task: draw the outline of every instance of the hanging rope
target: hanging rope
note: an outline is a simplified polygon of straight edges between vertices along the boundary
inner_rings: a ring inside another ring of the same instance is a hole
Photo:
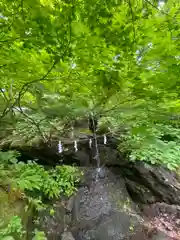
[[[97,136],[96,132],[94,136],[93,134],[93,138],[91,135],[91,138],[88,139],[74,140],[74,148],[76,153],[78,150],[77,144],[80,142],[88,142],[89,139],[89,147],[91,150],[92,146],[92,140],[95,140],[95,146],[97,151],[98,144],[98,142],[96,146],[96,141],[98,141],[98,138],[102,137],[102,135],[98,136]],[[117,137],[118,139],[119,135],[116,131],[116,133],[114,133],[111,131],[103,135],[103,144],[106,145],[107,143],[107,136],[112,135],[113,137]],[[60,140],[58,144],[58,152],[60,153],[64,152],[63,151],[62,141]],[[95,158],[97,158],[96,155]],[[72,142],[73,144],[73,141]]]
[[[93,126],[93,136],[95,143],[96,154],[95,158],[97,163],[97,167],[99,170],[100,166],[100,160],[99,151],[97,137],[96,133],[96,129],[97,125],[96,127],[97,124],[95,124],[94,116],[92,112],[91,115]]]

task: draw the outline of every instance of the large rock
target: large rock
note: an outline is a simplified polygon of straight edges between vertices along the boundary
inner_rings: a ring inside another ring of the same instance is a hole
[[[89,171],[87,174],[86,186],[80,188],[76,196],[74,203],[73,215],[73,219],[75,223],[72,229],[73,234],[75,239],[90,240],[96,239],[97,240],[112,240],[110,239],[119,240],[124,239],[124,237],[132,234],[132,232],[136,231],[141,228],[143,224],[143,220],[138,213],[139,211],[138,207],[132,202],[126,189],[125,181],[119,175],[119,178],[106,168],[106,176],[102,179],[98,179],[96,182],[96,172]],[[88,176],[91,175],[92,179]]]
[[[128,191],[133,199],[138,202],[143,203],[166,202],[164,203],[175,204],[180,205],[180,183],[175,173],[161,166],[154,166],[150,165],[140,162],[136,162],[131,164],[129,163],[125,166],[121,166],[119,170],[123,172],[124,176],[127,180],[126,183]]]
[[[168,171],[166,176],[166,169],[157,169],[158,175],[152,173],[155,167],[143,165],[136,163],[135,165],[127,163],[119,168],[101,168],[100,175],[96,168],[82,168],[85,174],[79,186],[78,192],[68,200],[62,198],[53,205],[54,215],[50,215],[50,209],[43,212],[40,218],[40,226],[38,229],[45,231],[48,240],[70,239],[79,240],[180,240],[180,235],[179,231],[180,227],[180,206],[170,204],[168,195],[163,187],[163,181],[157,180],[162,177],[169,176],[169,182],[172,196],[176,199],[173,190],[178,182],[175,175]],[[151,183],[158,185],[153,192]],[[167,203],[156,203],[158,199],[163,202],[163,198]],[[150,176],[145,177],[148,171]],[[134,172],[140,175],[132,175]],[[165,194],[164,199],[161,190]],[[156,178],[152,177],[156,175]],[[135,198],[135,192],[137,195]],[[132,189],[130,190],[130,185]]]
[[[178,194],[175,193],[178,191],[178,181],[175,174],[161,167],[147,166],[149,165],[136,163],[133,170],[130,168],[131,164],[121,165],[122,169],[114,168],[113,172],[105,168],[105,172],[104,177],[100,178],[96,181],[97,171],[90,170],[86,172],[83,183],[76,196],[74,201],[73,214],[74,225],[71,230],[75,239],[80,240],[144,240],[180,240],[180,235],[179,231],[180,227],[179,217],[180,218],[180,206],[171,205],[172,202],[178,202]],[[135,193],[140,196],[132,199],[129,194],[128,177],[131,179],[131,184],[132,188],[136,189],[136,186],[139,190]],[[138,171],[138,175],[134,175],[134,183],[132,180],[130,171]],[[161,203],[156,203],[152,205],[149,203],[157,202],[157,200],[165,201],[169,204]],[[173,198],[171,199],[166,191],[165,187],[170,190],[171,195]],[[138,206],[141,201],[141,213]],[[167,179],[164,184],[162,179]],[[140,182],[142,184],[140,189],[139,186]],[[143,208],[143,206],[147,206],[147,208]],[[142,205],[143,202],[147,205]]]
[[[67,232],[65,231],[61,236],[61,240],[75,240],[74,237],[73,237],[71,232]]]

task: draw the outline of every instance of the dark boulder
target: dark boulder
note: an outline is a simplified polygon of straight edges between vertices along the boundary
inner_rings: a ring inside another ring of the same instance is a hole
[[[47,210],[43,211],[40,216],[40,225],[37,229],[44,230],[49,240],[53,239],[56,240],[69,238],[76,240],[180,240],[179,232],[180,226],[180,206],[171,204],[168,197],[168,193],[165,192],[163,182],[154,178],[153,169],[158,167],[143,165],[138,163],[132,164],[123,164],[119,167],[109,169],[105,167],[103,169],[103,178],[97,178],[97,169],[91,167],[81,168],[85,173],[80,184],[77,193],[69,199],[62,198]],[[159,178],[170,176],[168,182],[172,191],[178,183],[175,174],[171,173],[167,170],[166,176],[166,170],[162,168],[162,173],[161,169],[157,169]],[[152,192],[152,185],[151,181],[156,182],[157,189]],[[139,173],[139,177],[131,175],[135,171]],[[54,215],[49,214],[52,207],[54,210]],[[148,180],[146,177],[147,171],[150,176]],[[142,188],[137,189],[140,183]],[[161,199],[161,204],[156,201]],[[163,199],[162,193],[163,192],[165,195]],[[174,201],[176,196],[174,192]],[[168,202],[164,204],[163,200]],[[142,189],[146,189],[145,193]],[[137,166],[140,166],[139,171]],[[137,194],[136,199],[134,194]],[[162,186],[162,191],[161,193],[161,184]]]
[[[142,203],[165,202],[165,203],[174,204],[180,205],[180,182],[177,177],[176,173],[169,170],[162,166],[155,166],[151,165],[141,162],[137,162],[133,163],[129,163],[125,166],[121,166],[119,171],[123,171],[123,174],[126,179],[126,183],[129,193],[134,200]]]
[[[135,231],[142,226],[143,220],[140,216],[138,206],[134,203],[132,201],[126,189],[125,181],[121,178],[116,177],[112,172],[106,169],[106,177],[97,180],[93,177],[95,173],[90,170],[86,173],[87,179],[86,183],[89,182],[88,186],[81,187],[78,192],[75,199],[74,204],[74,212],[73,219],[75,223],[71,230],[73,234],[75,239],[90,240],[97,239],[108,240],[113,239],[117,240],[124,239],[125,236],[131,235],[133,231]],[[89,176],[93,176],[91,180]]]

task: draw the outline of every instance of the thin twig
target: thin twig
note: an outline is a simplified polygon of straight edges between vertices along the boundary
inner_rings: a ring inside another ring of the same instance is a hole
[[[35,125],[44,143],[48,142],[47,141],[47,139],[42,132],[40,127],[39,124],[40,123],[37,123],[34,119],[30,117],[25,113],[24,112],[22,109],[21,105],[19,103],[19,109],[16,108],[16,110],[20,112],[24,117],[26,117],[27,120],[34,125]]]
[[[95,158],[97,162],[97,167],[99,170],[100,166],[100,159],[99,150],[97,138],[96,132],[96,128],[95,124],[94,115],[95,114],[91,113],[91,116],[93,124],[93,137],[95,142],[96,154]]]
[[[132,7],[131,0],[128,0],[129,5],[131,13],[132,21],[133,29],[134,39],[133,43],[135,43],[136,37],[135,29],[134,22],[135,22],[134,19],[134,15]]]
[[[148,0],[145,0],[145,2],[146,2],[154,8],[160,12],[168,16],[169,14],[160,9],[153,4]]]

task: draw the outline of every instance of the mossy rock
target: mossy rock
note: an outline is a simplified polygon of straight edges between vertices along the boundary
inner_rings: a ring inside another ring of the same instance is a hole
[[[25,204],[26,204],[24,200],[16,199],[13,200],[13,201],[9,199],[9,195],[8,194],[4,189],[0,187],[0,221],[3,221],[4,225],[8,224],[8,223],[12,218],[14,216],[18,216],[23,219],[27,218],[25,216]]]

